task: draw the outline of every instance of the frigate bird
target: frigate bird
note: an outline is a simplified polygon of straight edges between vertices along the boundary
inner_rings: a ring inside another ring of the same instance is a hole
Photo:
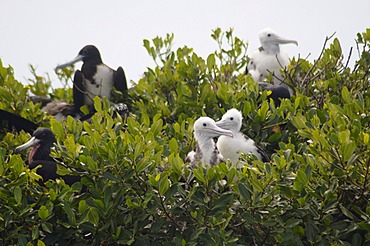
[[[83,116],[79,109],[77,109],[73,103],[68,103],[64,101],[60,100],[54,100],[50,98],[46,97],[38,96],[31,96],[30,95],[29,100],[35,104],[40,103],[41,103],[41,110],[52,116],[59,121],[63,121],[64,120],[69,116],[73,117],[76,120],[81,119]]]
[[[6,129],[6,131],[14,131],[12,130],[20,131],[22,130],[31,134],[37,129],[38,125],[35,123],[31,121],[13,113],[5,110],[0,109],[0,125],[2,129]]]
[[[232,138],[224,135],[219,137],[217,143],[217,147],[221,154],[225,160],[229,159],[235,166],[239,161],[240,154],[238,153],[239,151],[243,152],[247,154],[252,154],[256,156],[260,160],[268,163],[269,159],[265,152],[251,139],[242,133],[240,132],[243,118],[241,112],[234,108],[229,110],[222,116],[221,120],[216,122],[216,125],[221,128],[232,131],[234,137]]]
[[[248,64],[246,72],[250,74],[256,82],[262,82],[265,77],[272,73],[274,74],[273,83],[278,86],[282,86],[289,89],[290,96],[294,92],[284,83],[282,82],[283,78],[280,70],[286,67],[289,63],[289,59],[288,55],[280,50],[280,45],[292,43],[293,44],[298,45],[298,41],[283,38],[278,35],[272,29],[268,28],[261,31],[260,30],[259,37],[261,45],[252,55]]]
[[[68,103],[63,101],[55,100],[57,101],[52,101],[48,103],[43,107],[40,109],[50,115],[52,115],[55,119],[59,121],[63,121],[69,116],[73,117],[76,120],[82,119],[83,115],[78,108],[77,109],[73,103]]]
[[[56,139],[54,133],[50,129],[46,128],[38,128],[33,134],[31,139],[27,142],[17,147],[14,152],[18,153],[28,148],[32,148],[29,153],[28,158],[28,164],[30,169],[33,169],[39,166],[42,166],[37,169],[36,173],[42,177],[44,182],[48,180],[55,180],[56,178],[63,179],[67,185],[71,185],[75,183],[80,181],[81,176],[76,176],[70,175],[60,176],[57,172],[57,162],[50,156],[51,150],[50,148],[56,143]],[[78,171],[82,171],[80,168]]]
[[[31,96],[30,99],[33,103],[41,103],[41,110],[52,116],[59,121],[63,121],[69,116],[73,117],[76,120],[85,121],[90,120],[95,112],[93,105],[88,106],[90,113],[85,115],[76,107],[74,103],[68,103],[64,101],[58,100],[53,100],[47,97]],[[110,106],[114,113],[113,117],[114,116],[119,115],[123,118],[127,118],[129,114],[129,110],[127,105],[123,103],[119,103],[115,104],[116,103],[109,102]]]
[[[229,130],[225,130],[217,126],[214,120],[208,117],[200,117],[195,121],[194,126],[194,136],[197,142],[195,149],[188,154],[187,158],[190,162],[190,167],[194,167],[200,162],[202,162],[203,167],[208,166],[212,166],[217,164],[223,159],[216,147],[213,138],[223,135],[227,136],[231,138],[233,137],[233,133]]]
[[[116,70],[114,70],[103,63],[101,57],[99,50],[94,45],[87,45],[81,49],[76,58],[71,61],[56,67],[55,70],[61,69],[83,60],[83,64],[81,70],[76,70],[73,81],[73,98],[75,107],[79,110],[81,106],[87,105],[88,106],[93,105],[93,99],[95,96],[104,97],[111,99],[111,93],[114,87],[124,95],[127,95],[127,83],[125,73],[121,66]]]

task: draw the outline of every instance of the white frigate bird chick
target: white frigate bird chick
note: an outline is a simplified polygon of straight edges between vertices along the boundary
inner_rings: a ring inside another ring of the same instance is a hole
[[[223,129],[217,126],[214,120],[208,117],[200,117],[195,121],[194,126],[194,136],[197,142],[195,149],[189,153],[188,152],[187,158],[190,162],[190,166],[194,167],[200,162],[202,162],[203,167],[217,165],[222,161],[222,157],[219,153],[215,144],[213,138],[221,136],[226,136],[231,139],[234,137],[232,131]]]
[[[268,163],[269,159],[265,152],[251,139],[245,135],[240,131],[242,124],[242,120],[243,118],[241,112],[234,108],[229,110],[223,115],[221,120],[215,123],[218,127],[232,131],[234,136],[233,138],[226,136],[219,136],[217,143],[217,148],[225,160],[229,159],[234,165],[238,163],[240,155],[238,152],[240,151],[248,154],[252,154],[256,156],[260,160]]]
[[[260,31],[259,36],[260,41],[261,45],[252,55],[247,67],[247,71],[253,78],[257,82],[262,82],[264,78],[272,72],[276,77],[273,78],[273,83],[276,85],[280,85],[289,89],[292,96],[293,91],[285,84],[281,80],[283,79],[280,70],[288,66],[289,64],[289,56],[285,52],[281,51],[280,46],[282,44],[294,44],[298,46],[298,42],[295,40],[287,39],[279,36],[276,32],[269,28],[267,28]]]

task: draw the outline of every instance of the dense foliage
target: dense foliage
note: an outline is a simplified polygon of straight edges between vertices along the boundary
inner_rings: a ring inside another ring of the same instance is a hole
[[[144,46],[156,63],[156,67],[148,69],[130,92],[132,114],[128,119],[113,118],[106,100],[95,100],[96,113],[91,122],[75,122],[71,117],[61,124],[40,110],[40,106],[28,101],[28,96],[32,94],[72,101],[72,91],[68,85],[74,70],[65,69],[58,74],[66,88],[52,89],[50,79],[35,74],[28,87],[15,80],[13,69],[0,64],[0,107],[52,129],[58,141],[51,154],[70,166],[83,168],[82,183],[88,187],[87,193],[80,193],[82,186],[79,182],[70,187],[61,180],[47,182],[41,187],[37,182],[39,176],[25,165],[26,153],[14,154],[14,148],[27,140],[30,136],[23,132],[1,133],[0,152],[0,242],[4,245],[49,245],[57,242],[61,245],[104,245],[113,244],[138,245],[368,245],[370,241],[370,93],[369,89],[370,75],[370,28],[357,36],[359,59],[351,69],[344,60],[339,39],[326,39],[331,43],[313,63],[303,59],[294,59],[284,73],[288,84],[294,86],[296,95],[289,100],[284,100],[279,107],[266,99],[269,92],[261,90],[251,77],[245,75],[247,44],[233,35],[233,30],[223,32],[219,29],[213,31],[212,37],[219,45],[219,50],[203,59],[187,46],[172,51],[173,34],[144,41]],[[187,152],[194,147],[195,141],[192,132],[193,121],[200,116],[206,115],[217,120],[232,106],[244,112],[243,132],[258,142],[271,155],[271,162],[263,163],[250,156],[243,156],[250,164],[239,171],[228,162],[213,167],[189,169],[184,161]],[[65,174],[72,171],[59,165],[58,173]]]

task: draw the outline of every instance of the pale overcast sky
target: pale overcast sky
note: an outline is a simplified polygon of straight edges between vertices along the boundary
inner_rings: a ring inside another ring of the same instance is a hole
[[[226,30],[233,26],[237,37],[249,42],[249,55],[259,46],[258,33],[263,28],[270,27],[283,37],[298,40],[299,46],[285,45],[283,49],[293,56],[305,57],[311,53],[310,60],[317,58],[321,50],[325,37],[337,32],[335,36],[339,39],[346,55],[355,43],[356,34],[370,27],[370,1],[318,0],[308,1],[290,0],[286,1],[266,0],[253,1],[243,0],[189,0],[185,1],[169,0],[122,1],[68,0],[58,1],[34,0],[20,0],[8,1],[0,0],[0,58],[5,66],[10,65],[15,69],[16,78],[23,83],[27,83],[27,78],[31,77],[28,64],[34,65],[40,75],[50,74],[54,87],[60,87],[53,70],[57,65],[73,59],[85,44],[95,44],[101,52],[103,62],[115,69],[120,65],[124,68],[128,79],[137,82],[147,67],[154,67],[151,59],[143,46],[143,39],[151,39],[157,36],[164,36],[168,33],[175,33],[175,48],[186,45],[205,58],[218,47],[210,36],[213,29],[219,27]]]

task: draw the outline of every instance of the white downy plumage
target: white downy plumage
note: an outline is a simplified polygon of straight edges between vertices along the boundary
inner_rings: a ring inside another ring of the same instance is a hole
[[[219,152],[216,147],[213,138],[221,136],[228,136],[229,138],[233,138],[233,134],[232,131],[223,129],[217,126],[214,120],[208,117],[201,117],[195,121],[194,126],[194,136],[197,142],[197,146],[196,146],[195,150],[188,153],[187,158],[190,162],[190,166],[195,167],[200,161],[202,164],[204,166],[210,165],[211,166],[215,165],[219,163],[222,156],[219,155]]]
[[[234,136],[233,138],[226,136],[219,136],[217,143],[217,148],[225,160],[229,159],[235,166],[239,161],[240,154],[238,153],[239,151],[255,155],[258,159],[265,162],[269,161],[269,159],[264,151],[251,139],[240,132],[242,124],[242,116],[241,112],[234,108],[229,110],[223,115],[221,120],[215,123],[216,125],[224,129],[231,130]]]

